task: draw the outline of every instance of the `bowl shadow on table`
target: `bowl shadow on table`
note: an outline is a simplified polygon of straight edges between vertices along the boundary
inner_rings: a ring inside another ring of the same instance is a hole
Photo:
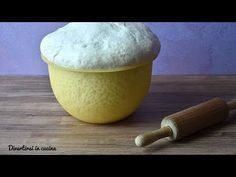
[[[163,118],[174,113],[185,109],[191,106],[193,106],[201,102],[206,101],[206,97],[202,98],[198,96],[187,96],[184,94],[182,94],[168,93],[168,98],[165,93],[149,93],[145,98],[141,105],[137,108],[137,110],[130,115],[120,121],[114,122],[116,123],[112,123],[109,125],[120,126],[130,124],[130,126],[140,125],[144,124],[145,127],[150,124],[155,124],[158,126],[155,128],[159,128],[160,123]]]
[[[232,125],[232,124],[236,124],[236,111],[232,113],[231,113],[228,119],[223,122],[211,126],[206,128],[199,131],[178,141],[173,141],[161,140],[150,145],[143,149],[144,152],[151,153],[157,152],[162,150],[163,149],[167,150],[168,148],[172,148],[178,146],[182,144],[187,144],[185,145],[195,142],[193,141],[198,141],[202,139],[207,138],[216,132],[226,128]],[[235,132],[234,134],[233,134],[229,132],[222,132],[218,135],[221,136],[231,136],[229,137],[236,136]]]

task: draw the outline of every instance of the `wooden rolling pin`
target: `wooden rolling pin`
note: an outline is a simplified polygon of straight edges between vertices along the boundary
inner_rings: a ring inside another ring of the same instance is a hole
[[[135,143],[138,147],[142,147],[150,144],[162,138],[168,137],[168,139],[172,141],[174,140],[178,140],[182,138],[198,131],[209,126],[213,125],[225,120],[228,116],[229,112],[234,109],[236,109],[236,100],[234,100],[227,102],[219,98],[215,98],[208,101],[179,112],[173,114],[164,118],[161,123],[161,128],[153,131],[147,132],[136,137]]]

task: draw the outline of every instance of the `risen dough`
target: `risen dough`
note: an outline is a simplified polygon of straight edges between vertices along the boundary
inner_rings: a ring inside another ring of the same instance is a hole
[[[102,70],[138,65],[154,60],[160,52],[160,43],[158,37],[147,27],[142,23],[136,23],[132,22],[122,23],[104,22],[102,23],[74,22],[68,24],[52,33],[48,34],[42,41],[40,46],[41,54],[49,61],[64,68],[75,69],[91,69],[89,70],[98,69],[104,69]]]

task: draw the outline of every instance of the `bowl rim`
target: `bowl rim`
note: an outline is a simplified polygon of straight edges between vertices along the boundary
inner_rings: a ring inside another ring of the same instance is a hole
[[[83,72],[94,73],[98,73],[115,72],[124,71],[129,70],[140,67],[154,63],[153,62],[153,60],[151,61],[146,62],[141,64],[129,66],[120,67],[116,68],[104,69],[76,69],[64,67],[56,64],[50,61],[41,53],[41,57],[43,61],[49,65],[55,66],[61,69],[74,72]]]

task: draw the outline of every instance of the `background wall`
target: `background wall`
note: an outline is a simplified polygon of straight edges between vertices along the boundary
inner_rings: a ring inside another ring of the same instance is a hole
[[[162,46],[160,54],[157,60],[154,61],[153,74],[236,74],[236,23],[171,23],[173,22],[163,23],[150,22],[145,24],[151,28],[151,30],[159,36]],[[12,74],[29,75],[43,75],[47,74],[47,66],[40,58],[39,46],[41,40],[45,35],[66,24],[67,23],[40,23],[0,23],[0,75]]]

